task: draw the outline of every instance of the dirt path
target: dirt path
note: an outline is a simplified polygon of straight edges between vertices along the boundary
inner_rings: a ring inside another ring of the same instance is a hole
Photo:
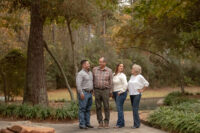
[[[80,130],[78,127],[78,123],[66,124],[59,124],[41,123],[34,123],[27,121],[7,122],[9,121],[0,121],[0,128],[4,128],[8,126],[10,126],[16,124],[30,125],[34,125],[50,127],[55,128],[56,132],[57,133],[77,133],[81,132],[86,133],[101,133],[99,132],[108,133],[165,133],[167,132],[156,129],[152,128],[142,124],[140,128],[138,129],[131,129],[132,123],[133,125],[132,116],[132,112],[125,112],[126,127],[120,129],[116,129],[112,128],[115,124],[115,123],[117,119],[117,114],[116,112],[112,112],[111,115],[110,126],[111,128],[109,129],[97,129],[98,124],[96,119],[96,115],[92,115],[91,118],[91,124],[96,127],[94,129]]]

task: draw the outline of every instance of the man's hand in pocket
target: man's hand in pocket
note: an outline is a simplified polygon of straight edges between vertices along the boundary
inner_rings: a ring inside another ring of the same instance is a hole
[[[80,96],[81,100],[84,100],[85,97],[83,92],[82,94],[81,92]]]

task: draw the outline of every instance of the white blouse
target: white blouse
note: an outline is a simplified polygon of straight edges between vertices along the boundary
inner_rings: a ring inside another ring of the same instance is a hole
[[[140,74],[139,74],[135,76],[133,75],[131,76],[129,81],[128,84],[129,94],[132,95],[136,95],[141,94],[136,90],[140,89],[144,89],[142,88],[147,87],[149,86],[149,82]]]
[[[128,83],[127,82],[127,78],[125,74],[123,73],[118,73],[117,75],[113,76],[113,90],[114,92],[118,91],[125,92],[127,89]]]

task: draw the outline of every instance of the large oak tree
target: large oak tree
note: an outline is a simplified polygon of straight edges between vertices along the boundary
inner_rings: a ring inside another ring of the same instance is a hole
[[[90,23],[90,19],[87,18],[90,17],[91,12],[87,11],[92,8],[89,0],[72,0],[77,4],[73,4],[73,6],[70,6],[72,1],[70,0],[0,0],[0,5],[1,9],[4,7],[9,8],[9,12],[11,12],[24,8],[30,12],[31,20],[30,25],[30,29],[28,45],[27,58],[26,84],[24,92],[24,103],[39,104],[48,105],[48,101],[47,90],[45,80],[44,57],[45,39],[44,41],[43,34],[43,28],[45,23],[47,19],[51,21],[53,20],[57,20],[63,17],[65,22],[66,18],[70,18],[69,14],[70,15],[74,14],[73,15],[74,20],[77,20],[84,23]],[[80,9],[89,9],[84,11]]]

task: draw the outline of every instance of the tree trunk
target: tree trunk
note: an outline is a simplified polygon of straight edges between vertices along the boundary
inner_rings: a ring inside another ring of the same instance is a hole
[[[68,30],[70,38],[70,39],[72,50],[73,65],[74,67],[74,77],[75,79],[78,72],[78,68],[76,59],[75,46],[75,41],[74,43],[72,32],[70,23],[71,23],[66,17]],[[77,100],[78,98],[78,92],[76,88]]]
[[[103,16],[102,27],[102,34],[105,35],[106,33],[106,16]]]
[[[91,40],[91,25],[88,25],[88,38],[87,40],[90,44]]]
[[[103,15],[102,22],[102,36],[103,34],[102,38],[103,36],[103,41],[104,45],[102,45],[105,50],[106,40],[106,17],[107,16]]]
[[[32,2],[31,9],[31,19],[30,32],[28,44],[27,61],[26,83],[26,84],[24,92],[24,98],[23,102],[25,103],[36,104],[41,104],[47,106],[48,104],[48,99],[45,81],[44,62],[44,54],[43,35],[43,27],[45,18],[41,15],[40,6],[40,0],[35,0]]]
[[[183,80],[181,79],[180,78],[180,82],[181,92],[184,93],[185,93],[185,89]]]
[[[96,23],[95,30],[95,35],[98,37],[102,35],[102,30],[101,21],[97,21]]]
[[[68,82],[68,80],[62,67],[58,61],[48,47],[47,43],[44,41],[44,45],[47,51],[53,59],[58,67],[61,73],[64,78],[65,84],[69,91],[70,95],[72,101],[74,101],[74,96],[71,88]]]
[[[179,82],[180,86],[182,94],[183,93],[185,93],[184,82],[184,75],[182,66],[181,59],[179,61],[179,74],[180,72],[179,77],[180,75]]]
[[[55,23],[53,23],[52,28],[52,37],[53,43],[55,46],[55,27],[56,29]]]
[[[67,25],[70,38],[71,45],[72,49],[72,56],[73,60],[74,72],[75,77],[78,72],[78,68],[76,58],[75,48],[75,44],[72,33],[70,22],[71,21],[67,20]]]
[[[135,4],[133,3],[137,1],[135,0],[130,0],[130,5],[131,5]]]
[[[4,73],[2,69],[0,71],[1,78],[2,76],[3,84],[3,91],[6,104],[8,101],[7,88],[6,82],[6,78]]]

